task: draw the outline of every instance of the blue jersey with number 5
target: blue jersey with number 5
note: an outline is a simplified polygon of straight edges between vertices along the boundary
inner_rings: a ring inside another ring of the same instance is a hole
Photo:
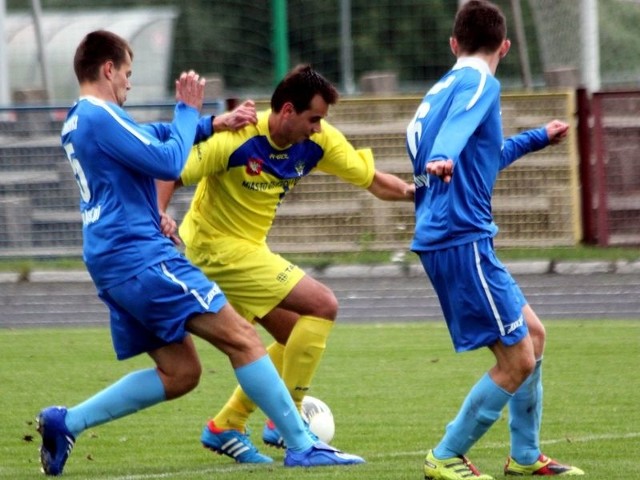
[[[413,165],[414,181],[416,185],[416,228],[411,248],[415,251],[427,251],[459,245],[496,235],[498,229],[493,221],[491,207],[491,196],[499,171],[524,154],[544,147],[549,144],[545,128],[531,130],[512,137],[503,143],[500,103],[500,85],[484,61],[474,57],[461,57],[450,71],[428,91],[407,129],[407,149]],[[454,173],[449,184],[435,176],[426,174],[426,164],[431,161],[453,159]]]
[[[114,286],[137,274],[149,266],[178,255],[171,241],[161,234],[154,178],[171,180],[178,178],[194,141],[211,135],[211,117],[205,117],[199,122],[197,110],[182,103],[176,105],[174,122],[139,125],[119,106],[93,97],[81,97],[69,111],[62,130],[61,140],[80,190],[80,208],[83,225],[83,258],[98,290]]]

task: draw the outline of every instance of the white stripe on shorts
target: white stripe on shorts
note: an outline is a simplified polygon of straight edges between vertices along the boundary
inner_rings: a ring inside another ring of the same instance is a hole
[[[209,303],[208,305],[195,289],[189,290],[186,284],[173,275],[167,268],[164,262],[161,262],[161,267],[164,274],[171,280],[175,283],[181,286],[181,287],[185,293],[191,293],[202,306],[207,309],[209,308]]]
[[[500,333],[503,337],[505,334],[505,329],[499,312],[496,306],[493,298],[490,291],[483,273],[480,263],[480,259],[477,244],[477,242],[473,242],[474,253],[475,261],[477,272],[481,282],[487,298],[489,302],[500,331]]]

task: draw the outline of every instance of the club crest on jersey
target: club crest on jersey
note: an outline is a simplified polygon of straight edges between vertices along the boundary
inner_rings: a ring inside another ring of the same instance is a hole
[[[297,162],[296,161],[295,167],[294,167],[298,176],[303,176],[304,174],[305,166],[305,162],[301,160]]]
[[[248,159],[246,167],[246,172],[248,175],[255,176],[260,175],[263,169],[264,162],[261,158],[252,157]]]

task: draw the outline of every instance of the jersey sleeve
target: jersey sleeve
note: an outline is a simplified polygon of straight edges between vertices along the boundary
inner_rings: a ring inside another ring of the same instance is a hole
[[[545,126],[538,128],[522,132],[505,140],[501,153],[500,166],[501,171],[519,158],[529,153],[540,150],[549,145],[549,139]]]
[[[342,133],[327,122],[323,121],[322,130],[319,141],[325,152],[317,167],[322,172],[336,176],[341,179],[356,186],[363,188],[368,188],[373,181],[375,173],[375,167],[373,154],[371,149],[356,149],[350,144]]]
[[[470,73],[465,74],[456,88],[459,89],[435,139],[427,162],[432,161],[449,159],[453,160],[455,164],[460,154],[467,145],[470,138],[490,112],[494,104],[499,101],[500,91],[499,83],[492,77],[480,73],[472,69]]]
[[[234,132],[222,132],[209,138],[205,141],[194,145],[190,152],[185,166],[180,175],[183,185],[192,185],[198,183],[201,179],[222,171],[226,168],[229,156],[232,152],[233,139],[237,134]]]
[[[171,124],[166,122],[155,122],[140,125],[141,128],[162,141],[166,141],[172,133]],[[213,116],[210,115],[201,117],[196,128],[196,132],[193,144],[198,143],[207,139],[213,135]]]
[[[129,118],[120,116],[107,105],[103,105],[102,114],[93,118],[95,130],[100,133],[97,137],[98,147],[108,155],[132,170],[162,180],[170,180],[178,178],[183,167],[195,136],[198,119],[198,114],[197,110],[180,102],[175,108],[174,119],[170,125],[170,130],[164,139],[157,138],[146,130],[142,128]]]

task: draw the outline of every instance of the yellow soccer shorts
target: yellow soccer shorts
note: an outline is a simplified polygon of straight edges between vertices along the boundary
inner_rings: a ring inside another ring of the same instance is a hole
[[[185,255],[191,262],[202,270],[209,279],[213,279],[222,290],[233,307],[245,318],[250,321],[263,317],[276,307],[305,275],[304,271],[281,256],[272,252],[266,244],[258,245],[227,238],[207,243],[207,250],[186,247]]]

